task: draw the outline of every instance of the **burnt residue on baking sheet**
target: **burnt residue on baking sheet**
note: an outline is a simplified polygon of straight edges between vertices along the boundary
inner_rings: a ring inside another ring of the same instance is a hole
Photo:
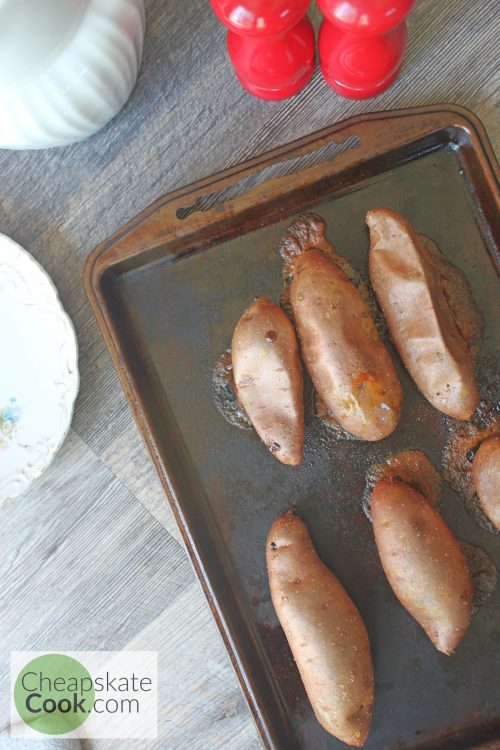
[[[486,723],[479,712],[474,712],[464,718],[464,724],[462,730],[452,725],[448,725],[424,740],[412,745],[404,750],[500,750],[500,722],[495,721]],[[485,708],[495,711],[495,695],[485,703]],[[423,734],[425,730],[419,730],[414,734],[418,736]],[[396,750],[402,750],[400,746]]]
[[[235,393],[231,350],[227,348],[218,358],[213,367],[212,388],[213,399],[218,410],[225,419],[232,425],[244,429],[250,429],[252,426],[248,417],[239,403]]]
[[[387,456],[382,462],[374,463],[369,469],[366,475],[366,483],[361,502],[364,513],[371,522],[371,495],[376,483],[383,479],[396,479],[404,482],[422,494],[434,507],[438,508],[441,492],[441,476],[424,452],[419,450],[410,449]]]
[[[481,351],[477,361],[477,368],[479,387],[481,398],[485,405],[491,404],[500,414],[500,370],[499,357],[487,352]],[[480,410],[478,410],[477,418],[482,419]],[[480,406],[480,409],[484,410],[484,406]]]
[[[482,547],[470,543],[459,538],[459,543],[466,559],[473,583],[473,594],[472,613],[476,614],[492,595],[497,585],[497,569],[494,561]]]
[[[484,529],[495,534],[500,533],[488,518],[483,509],[474,487],[471,470],[474,457],[481,443],[487,438],[500,432],[500,402],[482,401],[472,418],[467,422],[458,422],[454,420],[450,427],[449,437],[443,453],[444,477],[463,500],[465,507],[478,524]]]

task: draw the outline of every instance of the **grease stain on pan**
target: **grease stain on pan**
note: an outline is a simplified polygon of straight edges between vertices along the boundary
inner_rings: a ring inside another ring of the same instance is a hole
[[[466,559],[472,579],[473,585],[473,593],[472,614],[476,614],[492,595],[497,585],[497,569],[494,561],[483,548],[472,544],[459,538],[459,543]]]
[[[302,718],[306,717],[311,710],[306,696],[305,689],[303,685],[283,630],[280,625],[274,626],[259,624],[260,637],[263,643],[265,652],[273,654],[273,673],[277,680],[287,705],[294,714]]]
[[[482,401],[470,421],[463,423],[454,422],[451,426],[448,441],[444,449],[443,455],[444,477],[463,500],[467,510],[481,528],[495,534],[500,533],[486,516],[475,490],[471,474],[472,463],[476,452],[482,442],[487,438],[500,432],[500,402]]]
[[[218,358],[215,363],[213,368],[212,385],[212,392],[214,401],[217,409],[229,424],[245,430],[251,429],[252,425],[248,417],[237,400],[234,387],[232,362],[231,355],[231,349],[226,349]]]
[[[362,507],[365,514],[371,523],[371,494],[376,483],[382,479],[397,479],[404,482],[416,490],[434,507],[438,509],[441,491],[441,477],[438,471],[427,457],[423,451],[410,449],[387,456],[382,462],[373,464],[367,471],[365,488],[362,498]]]

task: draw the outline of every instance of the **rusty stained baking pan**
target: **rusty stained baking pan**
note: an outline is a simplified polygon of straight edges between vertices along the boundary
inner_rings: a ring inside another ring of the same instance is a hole
[[[366,469],[375,461],[404,448],[421,448],[439,468],[447,431],[446,421],[424,400],[400,365],[399,370],[405,393],[403,420],[394,434],[378,444],[327,440],[311,408],[307,417],[305,461],[297,470],[282,465],[270,455],[253,431],[239,430],[226,422],[214,405],[211,374],[218,355],[230,344],[233,327],[252,298],[263,293],[277,301],[281,284],[281,263],[276,250],[281,235],[298,212],[311,208],[327,220],[329,236],[339,252],[366,275],[369,240],[364,221],[366,209],[384,205],[403,212],[421,232],[433,238],[447,257],[465,271],[485,320],[484,349],[491,354],[500,336],[495,307],[498,300],[498,168],[485,131],[474,115],[460,107],[449,105],[367,115],[348,120],[160,199],[91,254],[85,269],[85,287],[145,441],[155,463],[189,553],[266,748],[335,750],[346,746],[327,734],[315,720],[270,600],[265,564],[265,538],[274,518],[294,504],[307,523],[321,558],[338,576],[358,606],[370,633],[376,677],[376,701],[372,728],[365,750],[453,750],[457,748],[500,748],[500,590],[483,606],[454,656],[439,654],[419,627],[394,598],[380,566],[370,524],[360,509]],[[478,527],[449,486],[443,486],[443,514],[457,536],[482,547],[500,565],[500,539]]]

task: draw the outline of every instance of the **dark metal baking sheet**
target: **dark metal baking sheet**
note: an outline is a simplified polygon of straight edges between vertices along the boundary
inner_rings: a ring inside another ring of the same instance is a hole
[[[363,220],[367,209],[384,205],[403,212],[420,231],[436,241],[446,256],[465,272],[485,320],[484,352],[492,353],[499,343],[498,290],[498,168],[482,125],[465,109],[448,106],[376,114],[350,120],[161,199],[93,253],[86,266],[86,288],[128,397],[163,482],[197,572],[266,747],[283,749],[307,748],[336,750],[346,746],[327,734],[315,720],[270,601],[265,565],[265,535],[276,516],[295,505],[308,525],[321,558],[337,574],[359,608],[370,634],[376,675],[376,698],[373,725],[365,750],[473,748],[487,741],[500,748],[500,593],[499,589],[475,618],[462,644],[451,658],[438,653],[419,627],[395,599],[379,564],[371,527],[360,507],[367,467],[390,453],[407,448],[420,448],[439,466],[447,432],[446,421],[421,397],[402,367],[398,366],[405,393],[403,420],[394,434],[377,444],[325,441],[321,427],[311,413],[307,416],[305,461],[297,470],[282,465],[271,456],[252,431],[240,431],[223,420],[212,399],[212,369],[218,355],[229,345],[233,327],[254,295],[264,294],[279,299],[282,266],[275,250],[284,230],[299,211],[312,209],[325,218],[336,250],[367,276],[368,233]],[[444,483],[442,513],[457,536],[482,547],[500,565],[500,538],[479,528],[450,487]]]

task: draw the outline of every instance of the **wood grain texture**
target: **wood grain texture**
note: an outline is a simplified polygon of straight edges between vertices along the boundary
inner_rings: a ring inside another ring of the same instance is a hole
[[[159,740],[136,743],[138,748],[177,750],[216,748],[258,750],[260,742],[191,569],[158,481],[143,446],[82,288],[82,268],[89,251],[163,193],[359,112],[439,102],[455,102],[471,108],[483,120],[495,148],[499,146],[497,42],[500,31],[497,0],[484,0],[479,14],[476,3],[460,0],[444,3],[418,0],[410,19],[408,48],[404,69],[395,86],[375,100],[357,102],[338,98],[316,72],[310,86],[291,101],[267,103],[254,99],[239,87],[225,54],[225,33],[211,12],[208,1],[146,0],[147,28],[143,63],[137,86],[123,111],[102,131],[84,143],[45,152],[0,152],[0,229],[28,249],[52,275],[78,334],[82,383],[71,434],[52,466],[24,497],[3,504],[0,537],[0,568],[2,580],[0,727],[8,721],[8,651],[23,648],[144,648],[158,650],[161,680]],[[133,741],[99,741],[86,741],[85,749],[135,747]],[[320,15],[314,5],[310,12],[317,29]]]

